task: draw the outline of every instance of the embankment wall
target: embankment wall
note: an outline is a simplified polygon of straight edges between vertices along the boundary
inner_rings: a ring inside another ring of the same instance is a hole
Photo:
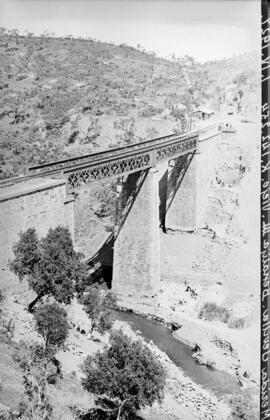
[[[26,230],[31,227],[35,228],[39,237],[45,236],[49,228],[54,228],[59,225],[65,226],[69,228],[73,237],[74,234],[73,197],[67,197],[66,192],[65,180],[48,179],[44,179],[33,183],[24,183],[1,189],[0,194],[0,265],[2,269],[6,268],[9,260],[14,257],[12,249],[14,244],[19,238],[18,233]]]

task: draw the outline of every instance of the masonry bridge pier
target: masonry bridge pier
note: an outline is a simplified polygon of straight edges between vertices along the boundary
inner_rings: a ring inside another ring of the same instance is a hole
[[[135,303],[146,305],[153,305],[159,288],[160,274],[160,227],[164,230],[171,228],[193,229],[203,225],[212,167],[211,160],[211,151],[214,138],[220,135],[217,123],[200,130],[180,135],[171,135],[116,149],[107,150],[102,152],[54,162],[30,168],[28,176],[5,180],[0,183],[0,245],[4,252],[1,257],[2,274],[12,256],[12,246],[18,239],[18,232],[34,226],[40,236],[44,235],[49,228],[61,225],[68,226],[74,239],[74,192],[88,184],[110,178],[117,179],[118,197],[116,207],[116,219],[114,235],[112,289],[116,293],[119,303],[127,307]]]

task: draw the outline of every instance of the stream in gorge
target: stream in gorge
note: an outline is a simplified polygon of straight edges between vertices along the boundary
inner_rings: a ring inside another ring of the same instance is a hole
[[[167,354],[174,364],[183,370],[184,374],[196,383],[208,390],[213,392],[216,396],[220,397],[225,394],[236,393],[240,393],[241,387],[236,378],[225,372],[221,371],[198,364],[192,356],[192,350],[190,347],[174,337],[170,328],[163,325],[156,321],[148,319],[130,312],[117,312],[116,316],[118,320],[129,323],[131,327],[136,333],[140,332],[142,336],[147,342],[151,341],[163,352]]]

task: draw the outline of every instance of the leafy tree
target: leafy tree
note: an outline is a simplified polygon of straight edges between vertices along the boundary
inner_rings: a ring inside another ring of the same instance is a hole
[[[35,304],[43,297],[48,295],[52,296],[60,303],[69,304],[74,295],[75,291],[83,285],[87,274],[87,267],[81,260],[82,254],[78,253],[74,250],[71,236],[68,229],[60,226],[54,229],[50,229],[46,237],[38,239],[35,229],[30,228],[25,232],[20,234],[20,238],[13,248],[15,256],[14,260],[10,264],[10,269],[18,276],[20,280],[26,278],[29,284],[30,288],[36,292],[37,296],[30,304],[28,310],[32,311]]]
[[[18,29],[14,28],[15,29],[11,29],[9,32],[9,35],[15,38],[16,42],[17,43],[18,43],[19,31]]]
[[[16,258],[12,261],[10,265],[10,269],[15,272],[18,276],[20,281],[25,277],[30,275],[35,272],[37,266],[40,260],[40,254],[38,246],[39,246],[39,241],[35,231],[35,229],[30,228],[24,233],[19,235],[21,239],[14,245],[13,250]]]
[[[7,29],[4,27],[0,27],[0,36],[5,36],[7,32]]]
[[[156,401],[162,401],[165,382],[165,371],[161,364],[141,341],[133,341],[121,331],[115,331],[110,338],[110,345],[102,352],[100,351],[93,356],[87,356],[82,367],[85,376],[82,380],[82,384],[85,389],[100,396],[101,400],[107,399],[116,405],[117,415],[117,419],[125,419],[129,414],[134,413],[139,409],[146,406],[151,405]]]
[[[82,302],[84,306],[84,309],[91,321],[91,333],[95,330],[102,334],[106,331],[111,330],[113,322],[113,318],[111,310],[115,305],[115,299],[114,295],[110,292],[102,293],[96,286],[92,286],[88,288],[86,294],[82,298]]]
[[[15,95],[10,95],[10,103],[11,111],[9,114],[9,115],[12,119],[12,124],[14,123],[16,124],[20,122],[24,121],[25,117],[24,111],[25,113],[25,111],[23,99],[23,95],[21,94],[13,94]],[[19,73],[19,70],[18,70],[16,74]]]
[[[56,350],[62,348],[65,342],[68,335],[69,327],[66,310],[55,303],[41,305],[34,312],[34,316],[36,324],[36,329],[39,334],[42,335],[45,341],[45,348],[50,349],[54,352]]]
[[[189,67],[193,67],[195,64],[195,60],[192,56],[186,55],[185,55],[183,59],[183,65]]]
[[[238,93],[240,100],[244,94],[243,90],[241,89],[240,90],[239,88]]]
[[[30,38],[34,37],[34,33],[26,30],[25,32],[27,37]]]

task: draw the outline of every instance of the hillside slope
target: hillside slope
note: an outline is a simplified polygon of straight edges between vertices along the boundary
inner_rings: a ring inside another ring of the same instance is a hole
[[[182,103],[190,109],[201,104],[209,103],[214,107],[225,99],[224,93],[228,84],[233,82],[234,77],[243,71],[249,71],[249,79],[256,80],[256,60],[243,56],[219,62],[212,62],[202,65],[197,63],[190,57],[170,61],[157,57],[154,53],[150,53],[123,45],[118,46],[89,40],[77,40],[73,39],[2,35],[0,39],[0,59],[1,63],[0,82],[1,97],[0,102],[0,133],[1,143],[0,162],[1,168],[0,179],[25,173],[28,166],[76,155],[88,153],[99,148],[104,149],[112,146],[134,142],[179,130],[179,123],[171,113],[174,104]],[[219,78],[226,66],[227,70],[225,77]],[[258,88],[255,81],[253,88]]]

